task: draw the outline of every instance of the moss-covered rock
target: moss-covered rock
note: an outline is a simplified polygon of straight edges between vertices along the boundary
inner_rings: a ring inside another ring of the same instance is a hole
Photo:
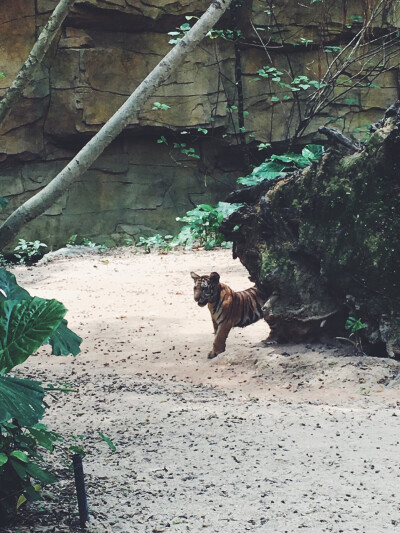
[[[400,231],[400,106],[392,106],[375,129],[363,151],[345,156],[336,149],[330,149],[319,163],[285,179],[265,184],[259,190],[251,209],[252,217],[244,215],[240,231],[231,233],[229,220],[224,227],[225,233],[235,240],[234,252],[249,270],[254,281],[265,289],[271,296],[265,307],[265,317],[272,327],[272,334],[278,340],[298,340],[318,336],[325,332],[342,335],[347,315],[359,318],[367,327],[361,331],[365,339],[365,349],[383,355],[400,356],[400,255],[398,245]],[[239,202],[244,193],[237,192],[234,200]],[[242,215],[237,212],[234,224]]]

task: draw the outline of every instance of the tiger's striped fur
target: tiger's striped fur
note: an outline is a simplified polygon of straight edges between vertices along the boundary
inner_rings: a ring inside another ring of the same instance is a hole
[[[202,307],[208,305],[212,320],[214,329],[215,337],[212,349],[207,356],[210,360],[225,351],[226,341],[228,335],[232,327],[244,327],[257,321],[263,317],[262,307],[266,301],[261,292],[256,286],[243,291],[236,292],[224,283],[220,283],[220,275],[214,271],[210,275],[200,276],[193,272],[190,273],[195,283],[194,288],[194,298],[198,305]]]

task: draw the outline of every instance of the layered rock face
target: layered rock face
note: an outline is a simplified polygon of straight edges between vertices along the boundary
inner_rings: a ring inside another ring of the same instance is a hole
[[[344,45],[356,34],[359,17],[365,16],[366,2],[327,0],[310,5],[289,0],[279,0],[271,14],[265,1],[252,0],[242,6],[236,16],[228,14],[221,23],[221,29],[229,30],[237,23],[241,33],[240,47],[235,48],[232,42],[216,33],[205,40],[170,79],[131,121],[127,129],[106,151],[86,174],[47,212],[24,228],[20,235],[28,240],[38,238],[53,246],[61,246],[73,234],[81,234],[98,242],[114,245],[150,232],[178,232],[176,218],[197,203],[216,203],[235,187],[237,177],[244,174],[249,160],[257,162],[257,142],[270,142],[278,148],[295,132],[299,111],[292,96],[284,98],[282,87],[269,80],[254,81],[258,70],[265,65],[272,65],[286,76],[307,74],[310,79],[319,80],[326,69],[327,53],[323,46]],[[0,195],[7,197],[9,205],[3,217],[51,180],[76,152],[108,119],[171,48],[168,33],[188,22],[185,17],[200,17],[210,3],[206,0],[161,0],[153,4],[136,0],[78,0],[64,25],[57,45],[51,51],[22,99],[0,127]],[[0,79],[0,95],[12,81],[29,52],[41,28],[56,5],[57,0],[3,0],[0,21],[2,25],[0,69],[6,76]],[[304,133],[304,142],[314,138],[318,127],[332,117],[348,133],[378,119],[386,107],[396,99],[398,71],[394,64],[374,85],[352,91],[319,114]],[[385,10],[378,22],[384,29],[398,26],[396,9]],[[244,127],[241,132],[238,112],[238,80],[243,86]],[[171,106],[168,110],[153,109],[155,101]]]

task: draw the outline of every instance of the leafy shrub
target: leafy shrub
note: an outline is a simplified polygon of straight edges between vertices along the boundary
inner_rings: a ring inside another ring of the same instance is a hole
[[[22,363],[44,343],[49,343],[52,347],[52,353],[58,355],[71,353],[75,355],[80,351],[81,338],[67,328],[67,321],[63,318],[67,310],[60,302],[30,296],[28,292],[16,283],[15,276],[0,268],[0,455],[0,523],[5,521],[24,500],[41,500],[39,483],[51,483],[57,480],[55,476],[43,467],[43,460],[39,450],[43,448],[52,451],[59,436],[40,423],[45,411],[46,405],[44,399],[45,390],[40,382],[28,379],[20,379],[7,374],[16,366]]]
[[[92,241],[88,238],[77,235],[79,234],[74,234],[67,240],[66,245],[67,248],[72,248],[76,246],[80,246],[92,248],[97,248],[101,251],[103,251],[107,250],[107,246],[103,244],[101,245],[97,244],[96,242]]]
[[[21,264],[31,264],[41,258],[45,254],[41,250],[41,248],[45,248],[48,246],[38,240],[32,241],[27,241],[24,239],[19,239],[19,244],[13,249],[17,252],[15,256]]]
[[[265,180],[275,179],[275,178],[284,176],[285,173],[290,172],[307,167],[313,162],[318,161],[322,156],[324,152],[324,147],[321,145],[310,144],[304,147],[301,154],[289,153],[281,155],[273,155],[258,167],[253,170],[251,174],[245,177],[238,178],[238,183],[248,186],[253,186]]]
[[[165,253],[180,245],[184,246],[188,249],[192,248],[196,243],[200,246],[204,246],[207,251],[218,246],[228,247],[232,244],[225,242],[225,238],[219,230],[219,226],[223,220],[244,204],[232,204],[224,202],[219,202],[215,207],[208,204],[201,204],[189,211],[182,217],[177,217],[177,221],[187,223],[182,228],[177,236],[167,235],[164,238],[160,233],[150,237],[141,237],[136,246],[144,246],[147,253],[150,253],[151,249],[157,249]]]
[[[183,244],[188,248],[192,247],[195,241],[198,241],[199,245],[204,247],[208,250],[225,243],[225,238],[219,230],[220,225],[223,220],[234,212],[244,204],[233,204],[224,202],[220,202],[214,207],[207,204],[201,204],[186,213],[185,217],[178,217],[177,221],[188,223],[181,229],[179,234],[174,240],[174,244]]]
[[[349,338],[343,337],[337,337],[337,339],[345,341],[351,343],[354,347],[356,354],[364,354],[360,332],[368,326],[365,323],[353,316],[349,316],[345,324],[345,328],[349,333]]]
[[[173,249],[174,245],[172,243],[173,235],[166,235],[164,238],[161,234],[157,234],[150,237],[140,237],[139,242],[138,240],[137,246],[143,246],[148,254],[152,248],[161,250],[163,252],[167,252]]]

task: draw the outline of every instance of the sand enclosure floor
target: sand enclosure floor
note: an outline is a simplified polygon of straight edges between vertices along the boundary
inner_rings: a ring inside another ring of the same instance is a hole
[[[192,270],[200,274],[216,271],[235,291],[249,287],[246,271],[238,261],[232,261],[230,250],[173,252],[163,255],[138,253],[134,247],[78,257],[62,258],[30,268],[19,266],[12,269],[19,283],[33,295],[61,300],[69,310],[67,316],[71,328],[83,337],[82,352],[78,357],[51,357],[46,347],[16,370],[16,376],[29,376],[52,384],[67,383],[79,391],[52,398],[44,423],[66,436],[66,444],[79,444],[87,452],[84,463],[91,520],[88,532],[189,532],[242,533],[246,531],[281,533],[304,529],[315,532],[363,532],[400,531],[399,454],[400,428],[399,361],[354,356],[340,343],[266,346],[261,342],[268,334],[268,326],[262,321],[243,329],[237,328],[228,336],[227,351],[212,361],[206,359],[214,338],[208,309],[198,307],[193,300]],[[23,509],[16,525],[5,531],[36,532],[80,531],[72,475],[64,462],[65,456],[60,450],[49,458],[60,477],[60,484],[45,488],[45,501]],[[98,435],[99,430],[117,446],[114,453]]]

